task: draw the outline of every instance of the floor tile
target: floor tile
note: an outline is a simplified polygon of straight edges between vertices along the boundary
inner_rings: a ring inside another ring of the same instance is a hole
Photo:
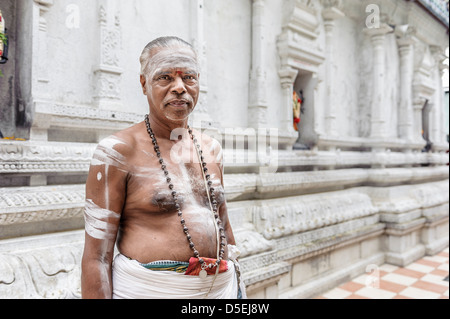
[[[416,261],[415,263],[428,266],[435,268],[441,265],[443,263],[441,262],[433,261],[423,258],[421,259]]]
[[[449,286],[449,281],[444,280],[445,277],[441,276],[434,275],[430,273],[419,279],[423,281],[429,282],[443,286],[448,288]]]
[[[395,296],[391,299],[412,299],[414,298],[404,296],[399,294]]]
[[[341,289],[343,289],[347,291],[354,292],[366,286],[362,284],[356,282],[350,281],[338,287]]]
[[[412,284],[419,279],[413,277],[409,277],[407,276],[391,273],[383,277],[383,280],[392,282],[403,285],[408,286]]]
[[[449,269],[449,265],[448,263],[446,264],[441,264],[441,265],[437,267],[437,269],[444,270],[446,270],[448,273]]]
[[[421,280],[419,280],[411,285],[411,287],[413,287],[425,290],[430,292],[434,292],[439,294],[441,295],[449,288],[444,286],[429,282]]]
[[[419,278],[420,278],[426,275],[426,273],[416,271],[411,269],[404,268],[400,268],[396,270],[393,273],[402,275],[410,277]]]
[[[415,299],[436,299],[440,297],[440,294],[413,287],[408,287],[400,293],[400,295],[408,297]]]
[[[433,267],[425,265],[414,263],[413,263],[409,265],[404,268],[409,269],[425,273],[428,273],[434,270],[436,268],[434,267]]]
[[[445,257],[436,255],[434,256],[427,256],[423,258],[423,259],[435,262],[438,262],[439,264],[443,263],[450,258],[447,257],[449,256]]]
[[[323,295],[325,298],[330,299],[343,299],[347,297],[352,294],[351,292],[339,288],[335,288],[331,290],[324,294]]]
[[[389,291],[396,293],[398,293],[407,288],[407,286],[390,281],[384,280],[380,280],[379,287],[381,289]]]
[[[401,267],[388,264],[384,264],[377,266],[376,271],[370,273],[366,272],[350,281],[330,290],[324,294],[315,298],[318,299],[449,299],[449,282],[443,279],[449,276],[449,249],[448,248],[433,256],[425,256],[405,267]]]
[[[392,299],[396,294],[396,293],[389,291],[377,288],[364,287],[356,292],[357,293],[354,294],[373,299]]]
[[[353,294],[349,296],[344,299],[373,299],[371,298],[362,296],[355,294]]]
[[[445,270],[437,269],[436,269],[429,273],[431,274],[442,277],[443,278],[447,277],[449,274],[449,272]]]
[[[385,271],[389,273],[389,272],[393,272],[400,268],[400,267],[393,265],[388,264],[384,264],[380,266],[379,269]]]
[[[366,286],[367,282],[369,278],[367,277],[370,277],[366,274],[362,274],[364,275],[361,275],[353,279],[352,281],[363,285]]]

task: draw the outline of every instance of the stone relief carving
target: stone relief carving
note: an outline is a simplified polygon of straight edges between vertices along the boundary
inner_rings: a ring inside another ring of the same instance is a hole
[[[267,240],[260,234],[258,232],[250,230],[238,230],[234,232],[235,238],[239,248],[241,252],[241,257],[245,257],[270,250],[274,248],[274,243]]]
[[[98,18],[98,22],[101,24],[106,24],[107,22],[107,16],[106,11],[103,5],[100,5],[99,10]]]
[[[83,225],[84,197],[84,185],[70,185],[68,186],[20,187],[0,188],[0,238],[9,237],[18,233],[24,235],[46,232],[53,230],[57,231],[59,226],[77,228]],[[41,227],[45,223],[46,227]]]
[[[119,67],[119,57],[118,53],[120,48],[120,32],[117,28],[116,30],[102,30],[102,38],[101,40],[102,50],[101,54],[102,64],[112,66]]]
[[[30,250],[18,253],[0,253],[0,296],[8,298],[81,298],[80,275],[80,268],[82,247],[82,243],[75,245],[65,245],[61,247],[52,247],[42,249]]]
[[[333,7],[338,9],[341,10],[343,9],[343,5],[342,0],[320,0],[320,2],[324,8],[331,8]]]
[[[120,67],[121,37],[120,18],[118,14],[109,18],[107,8],[100,4],[98,11],[99,21],[99,64],[95,73],[94,81],[95,93],[95,103],[101,108],[110,108],[113,104],[116,108],[120,105],[121,95],[121,88],[120,84],[122,71]]]
[[[120,83],[117,83],[117,75],[104,72],[98,72],[97,77],[97,89],[96,91],[98,96],[100,96],[104,98],[119,99],[121,94]],[[107,61],[110,62],[112,61]]]
[[[296,197],[286,198],[281,205],[278,200],[268,200],[256,206],[255,211],[254,223],[257,230],[267,239],[272,239],[327,226],[349,220],[371,215],[379,211],[372,204],[370,198],[366,195],[358,193],[344,192],[342,193],[328,194],[327,196],[315,195],[307,195],[300,197]]]

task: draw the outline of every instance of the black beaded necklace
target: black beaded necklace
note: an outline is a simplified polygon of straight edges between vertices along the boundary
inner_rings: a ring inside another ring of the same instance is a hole
[[[181,225],[189,243],[190,248],[193,250],[194,257],[198,258],[201,265],[201,270],[199,274],[200,278],[206,278],[207,275],[206,268],[212,268],[217,267],[216,274],[218,273],[218,269],[224,253],[226,243],[224,229],[218,213],[217,203],[212,185],[212,181],[210,179],[202,151],[198,143],[189,126],[188,129],[189,134],[196,148],[196,151],[201,163],[202,172],[205,182],[206,189],[211,209],[217,224],[216,231],[218,236],[217,240],[219,243],[219,233],[220,235],[220,249],[218,243],[217,252],[217,261],[213,264],[206,264],[203,258],[199,257],[199,253],[195,247],[185,221],[182,214],[181,207],[178,201],[178,196],[171,181],[167,168],[161,155],[160,149],[158,145],[156,137],[150,126],[148,113],[145,116],[145,121],[148,133],[154,146],[154,150],[157,156],[175,203],[175,207],[180,218]]]

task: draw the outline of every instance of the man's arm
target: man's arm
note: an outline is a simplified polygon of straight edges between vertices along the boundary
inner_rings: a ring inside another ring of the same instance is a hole
[[[83,298],[112,298],[112,264],[115,244],[121,215],[126,195],[126,178],[127,174],[124,168],[124,156],[114,146],[118,142],[112,136],[100,142],[94,153],[86,184],[85,225],[85,244],[82,262],[81,286]]]

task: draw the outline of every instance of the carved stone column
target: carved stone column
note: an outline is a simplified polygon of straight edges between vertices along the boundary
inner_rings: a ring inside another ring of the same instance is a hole
[[[385,41],[385,37],[387,33],[392,31],[393,29],[385,23],[384,23],[378,28],[365,29],[364,32],[370,36],[373,48],[373,85],[371,111],[371,132],[370,137],[376,139],[388,137],[387,117],[389,113],[387,107],[384,88],[385,88]]]
[[[281,117],[281,128],[289,132],[295,132],[292,124],[293,112],[292,103],[292,99],[293,85],[298,73],[298,70],[291,67],[286,67],[278,71],[283,92],[283,104],[282,102],[283,107]]]
[[[264,127],[267,125],[267,120],[266,116],[267,110],[266,89],[266,74],[264,64],[265,41],[264,30],[265,0],[252,0],[252,64],[250,78],[248,116],[248,125],[255,128]]]
[[[333,68],[334,64],[333,45],[333,31],[336,19],[338,19],[345,16],[344,13],[332,5],[337,5],[338,3],[323,1],[324,8],[322,14],[324,21],[326,44],[326,48],[325,71],[326,69],[325,82],[326,91],[325,98],[325,126],[326,134],[330,136],[337,136],[338,132],[336,111],[339,110],[335,107],[334,100],[333,74],[334,76]]]
[[[30,134],[30,140],[48,140],[47,132],[48,126],[44,121],[37,124],[36,115],[32,111],[27,109],[31,104],[40,99],[48,99],[49,95],[47,85],[49,81],[48,68],[49,59],[47,45],[47,21],[45,16],[53,4],[53,0],[34,0],[32,16],[32,42],[30,43],[32,50],[30,59],[31,67],[31,95],[29,100],[24,102],[30,105],[22,109],[20,100],[17,115],[19,124],[31,125]]]
[[[191,0],[190,4],[191,12],[190,17],[191,21],[190,25],[191,31],[191,42],[197,52],[200,65],[200,93],[198,102],[196,106],[195,111],[192,115],[193,121],[195,122],[194,127],[199,125],[203,126],[202,122],[211,122],[212,120],[208,112],[207,97],[208,88],[207,65],[206,46],[204,21],[205,23],[204,10],[204,0]]]
[[[37,61],[36,66],[33,67],[36,69],[36,85],[33,91],[33,96],[37,97],[35,96],[46,98],[48,97],[48,93],[46,89],[46,85],[49,81],[48,69],[48,65],[47,32],[47,21],[45,15],[50,9],[53,4],[53,0],[34,0],[38,5],[37,11],[39,11],[38,21],[38,27],[33,31],[34,35],[37,35],[36,39],[38,39],[36,46],[37,46],[36,50],[37,54],[36,57]]]
[[[414,67],[413,60],[413,48],[414,40],[409,36],[403,36],[397,40],[400,57],[400,104],[398,114],[398,125],[399,137],[407,141],[413,141],[413,130],[414,116],[412,94],[413,68]]]
[[[98,49],[99,61],[94,73],[94,88],[95,86],[94,100],[95,104],[101,109],[118,110],[122,110],[121,93],[121,75],[123,71],[120,67],[121,37],[120,24],[120,16],[115,12],[114,1],[99,0],[98,14],[99,30],[99,45]]]
[[[421,148],[426,144],[425,140],[423,136],[425,128],[423,125],[424,119],[423,118],[427,113],[433,103],[432,98],[436,91],[435,84],[432,80],[431,71],[433,67],[431,58],[426,47],[423,43],[418,42],[414,47],[414,58],[415,62],[413,80],[413,93],[414,115],[413,138],[415,143]]]
[[[447,66],[443,63],[446,58],[443,47],[438,46],[430,46],[430,51],[433,57],[435,64],[433,68],[434,82],[436,87],[436,91],[434,95],[434,103],[436,107],[432,110],[431,125],[431,139],[435,148],[448,149],[448,145],[446,139],[445,140],[446,135],[443,120],[445,116],[444,111],[444,101],[443,99],[444,93],[442,81],[443,71]]]
[[[422,136],[423,131],[422,116],[423,111],[426,106],[427,102],[426,98],[420,97],[416,97],[413,101],[413,115],[414,119],[413,132],[413,138],[416,143],[419,142],[423,144],[425,144],[425,142]]]

